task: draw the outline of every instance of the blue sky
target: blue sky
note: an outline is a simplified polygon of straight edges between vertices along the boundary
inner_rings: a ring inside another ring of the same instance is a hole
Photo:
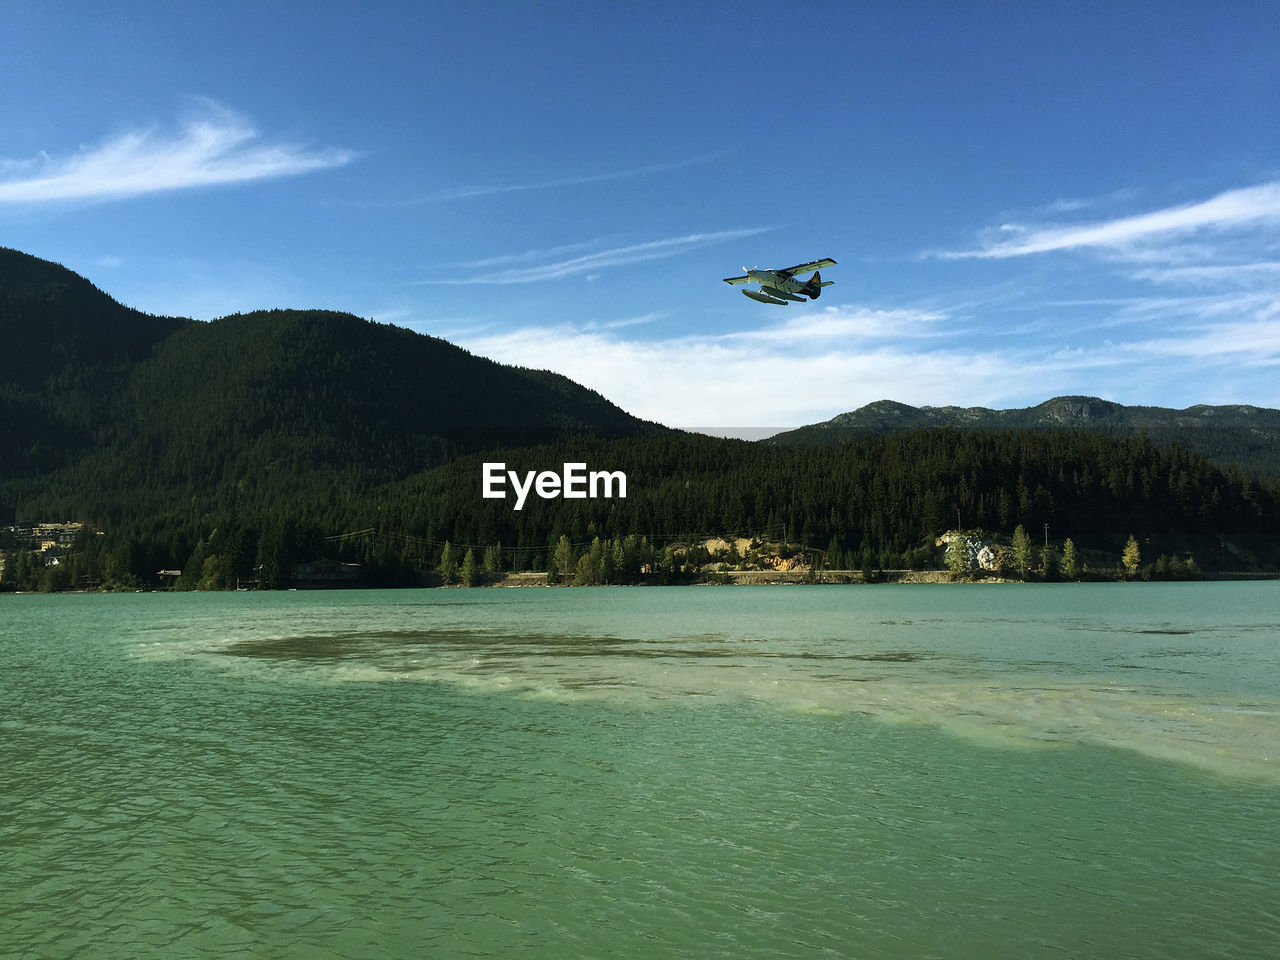
[[[0,243],[66,264],[123,302],[151,312],[205,319],[265,307],[328,307],[446,338],[486,357],[565,373],[639,415],[677,426],[794,427],[885,397],[912,404],[1022,406],[1077,392],[1134,404],[1248,403],[1280,408],[1280,12],[1276,3],[430,3],[0,3],[8,44],[0,66]],[[838,260],[820,302],[783,308],[752,302],[721,280],[748,266],[783,266],[824,256]]]

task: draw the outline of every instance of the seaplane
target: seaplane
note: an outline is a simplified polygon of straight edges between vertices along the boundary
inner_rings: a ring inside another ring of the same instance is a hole
[[[834,281],[822,281],[819,269],[837,265],[836,261],[828,258],[781,269],[743,268],[746,276],[725,278],[724,282],[734,285],[750,283],[757,283],[761,286],[758,291],[747,289],[740,291],[746,296],[759,302],[785,305],[789,302],[806,302],[806,298],[817,300],[823,287],[831,285]],[[796,275],[814,271],[807,280],[799,280]]]

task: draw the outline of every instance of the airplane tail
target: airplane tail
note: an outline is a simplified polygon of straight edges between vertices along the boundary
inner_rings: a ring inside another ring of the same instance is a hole
[[[815,271],[812,277],[806,282],[803,293],[811,299],[819,299],[822,287],[832,285],[835,281],[830,281],[822,282],[820,272]]]

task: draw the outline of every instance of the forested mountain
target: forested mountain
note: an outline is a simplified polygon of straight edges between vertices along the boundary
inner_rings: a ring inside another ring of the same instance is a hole
[[[595,393],[555,374],[499,365],[437,339],[339,314],[316,311],[272,311],[233,316],[184,328],[158,346],[153,357],[135,368],[127,384],[124,415],[114,442],[89,452],[75,466],[22,489],[45,505],[87,503],[93,516],[112,520],[161,508],[174,497],[207,496],[231,502],[291,495],[311,484],[328,485],[340,476],[361,489],[446,463],[449,457],[477,449],[530,445],[584,433],[601,436],[635,436],[664,429],[631,417]],[[28,516],[35,508],[20,500],[18,511]]]
[[[327,311],[260,311],[206,323],[148,316],[119,305],[68,270],[13,251],[0,251],[0,332],[8,349],[0,353],[0,521],[77,520],[87,524],[63,564],[47,567],[10,535],[4,584],[157,586],[161,570],[182,570],[179,586],[288,585],[295,562],[359,563],[362,583],[391,585],[436,582],[471,554],[497,569],[586,568],[584,579],[669,574],[682,563],[671,547],[713,535],[775,540],[838,565],[892,567],[936,564],[938,535],[957,526],[1008,538],[1019,525],[1041,538],[1115,555],[1132,534],[1148,555],[1192,556],[1201,570],[1280,567],[1280,488],[1241,471],[1226,471],[1186,446],[1159,442],[1154,419],[1129,436],[1134,409],[1069,397],[1026,411],[920,411],[886,402],[864,409],[861,422],[809,429],[845,443],[743,442],[681,433],[633,418],[600,396],[558,375],[497,364],[437,339]],[[574,462],[627,475],[626,498],[574,499],[529,497],[523,509],[481,495],[481,463],[499,459],[521,475]],[[1173,413],[1240,429],[1221,407]],[[1273,411],[1240,408],[1265,435]],[[1116,428],[1087,433],[1081,418]]]
[[[602,397],[558,374],[497,364],[441,340],[334,312],[271,310],[202,323],[148,316],[121,306],[69,270],[14,251],[0,253],[0,328],[6,348],[0,378],[4,430],[0,441],[0,516],[85,516],[103,524],[149,513],[191,496],[227,501],[295,491],[338,474],[361,488],[425,470],[469,450],[553,441],[581,433],[605,437],[634,436],[665,429],[630,416]]]
[[[1235,467],[1253,474],[1280,481],[1280,410],[1244,405],[1197,405],[1182,410],[1144,406],[1127,406],[1093,397],[1062,396],[1028,408],[998,410],[981,407],[916,407],[887,400],[878,401],[828,420],[775,435],[767,441],[776,444],[820,444],[835,443],[902,430],[950,425],[981,430],[1031,430],[1072,429],[1115,436],[1130,436],[1145,432],[1157,443],[1179,442],[1226,468]]]

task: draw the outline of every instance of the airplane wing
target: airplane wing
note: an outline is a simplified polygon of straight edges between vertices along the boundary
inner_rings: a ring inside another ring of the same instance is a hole
[[[750,278],[746,276],[742,276],[738,277],[724,278],[724,282],[731,284],[742,284],[751,282]]]
[[[790,277],[796,274],[809,272],[838,264],[832,259],[827,258],[778,270],[776,272],[785,276]]]

